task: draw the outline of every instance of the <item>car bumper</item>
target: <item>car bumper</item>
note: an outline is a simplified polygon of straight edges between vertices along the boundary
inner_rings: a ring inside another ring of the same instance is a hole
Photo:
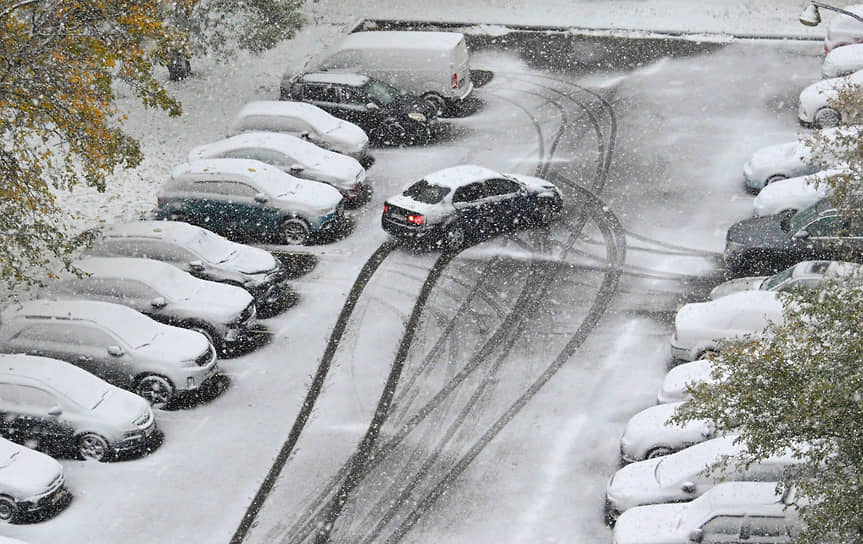
[[[382,216],[381,224],[384,231],[399,238],[418,240],[422,240],[438,238],[441,236],[441,231],[438,227],[424,228],[408,226],[391,220],[384,216]]]
[[[293,290],[290,286],[287,280],[273,280],[250,290],[255,300],[256,306],[263,309],[280,305],[294,296]]]
[[[694,360],[690,348],[682,346],[675,344],[675,340],[676,339],[672,338],[670,343],[671,349],[671,354],[673,359],[685,361],[689,361]]]
[[[808,128],[812,128],[814,125],[814,112],[810,113],[807,108],[801,100],[798,105],[798,120],[801,125]]]
[[[30,515],[62,507],[69,503],[72,498],[72,494],[64,485],[54,491],[41,497],[19,501],[16,504],[20,513],[26,515]]]
[[[204,386],[206,382],[210,380],[219,373],[219,367],[215,361],[208,366],[187,370],[181,380],[177,380],[175,384],[177,391],[194,391],[199,389]]]
[[[128,436],[112,446],[115,453],[121,454],[144,450],[154,442],[159,433],[154,419],[150,425],[136,434]]]

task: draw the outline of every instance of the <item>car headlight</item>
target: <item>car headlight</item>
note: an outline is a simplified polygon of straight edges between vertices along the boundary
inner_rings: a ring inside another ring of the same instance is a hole
[[[428,119],[427,118],[424,114],[417,112],[410,112],[412,113],[408,113],[407,117],[412,120],[419,122],[424,122]]]

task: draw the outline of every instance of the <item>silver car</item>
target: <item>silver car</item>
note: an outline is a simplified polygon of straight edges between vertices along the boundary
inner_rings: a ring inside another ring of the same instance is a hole
[[[140,397],[111,385],[97,377],[71,364],[54,359],[20,354],[0,354],[0,412],[2,419],[0,434],[7,439],[53,453],[73,453],[81,458],[105,461],[119,454],[146,451],[156,447],[160,438],[153,412],[147,401]]]
[[[247,339],[256,321],[256,310],[253,298],[248,292],[240,287],[198,279],[172,265],[149,259],[129,258],[92,257],[75,262],[74,266],[84,277],[63,279],[51,283],[41,295],[45,298],[79,298],[111,302],[128,306],[160,322],[197,331],[204,335],[221,353]]]
[[[261,249],[230,241],[206,229],[182,222],[172,221],[140,221],[127,223],[106,225],[90,233],[95,237],[87,253],[97,256],[149,258],[171,264],[199,278],[243,287],[253,295],[260,316],[269,316],[293,304],[296,300],[296,295],[286,281],[287,272],[270,252]]]
[[[27,516],[63,507],[70,501],[71,495],[66,488],[62,467],[57,461],[46,455],[29,449],[4,439],[0,438],[0,523],[18,522]]]
[[[0,315],[0,352],[40,355],[67,361],[115,385],[134,391],[158,408],[167,407],[179,392],[195,391],[217,375],[216,350],[201,333],[161,324],[126,306],[97,301],[77,300],[36,300],[8,306]]]

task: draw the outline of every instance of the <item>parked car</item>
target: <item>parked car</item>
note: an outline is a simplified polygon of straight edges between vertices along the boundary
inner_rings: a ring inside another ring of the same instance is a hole
[[[32,445],[49,452],[72,453],[84,459],[106,461],[120,454],[146,451],[155,448],[160,437],[152,410],[148,402],[139,396],[118,388],[71,364],[55,359],[19,354],[0,354],[0,435],[21,444]]]
[[[799,288],[819,288],[824,281],[832,280],[859,285],[863,282],[863,265],[840,261],[816,260],[801,262],[771,276],[753,276],[733,279],[725,282],[714,288],[709,296],[713,300],[738,292],[756,290],[779,292],[788,291]]]
[[[300,245],[309,243],[317,236],[344,228],[344,205],[342,195],[334,188],[323,184],[296,178],[271,165],[253,159],[213,158],[199,160],[179,165],[158,193],[158,204],[154,218],[186,222],[216,231],[229,238],[254,238],[260,240],[275,240],[281,243]]]
[[[265,132],[247,132],[193,148],[188,155],[189,163],[204,159],[232,158],[237,159],[253,159],[272,165],[294,177],[330,185],[339,191],[349,201],[358,203],[367,199],[370,190],[367,183],[365,170],[356,159],[321,148],[310,142],[285,133]]]
[[[727,296],[705,302],[685,304],[676,314],[671,346],[672,356],[676,359],[687,361],[698,359],[705,353],[719,350],[724,342],[742,339],[748,335],[757,336],[772,322],[783,323],[782,303],[774,291],[751,290],[731,294]]]
[[[636,414],[627,422],[620,440],[620,452],[622,460],[627,463],[650,459],[670,454],[692,445],[715,437],[715,427],[711,421],[704,420],[690,421],[683,425],[669,424],[669,420],[684,402],[674,402],[650,407]]]
[[[265,131],[283,133],[307,140],[320,147],[352,157],[358,161],[365,168],[372,166],[375,161],[368,148],[369,138],[363,129],[353,123],[340,119],[313,105],[301,102],[268,100],[248,102],[234,119],[229,130],[229,136],[250,132]]]
[[[272,254],[262,249],[232,242],[208,230],[187,223],[174,221],[139,221],[127,223],[108,224],[92,232],[94,239],[87,251],[92,256],[127,257],[147,258],[166,262],[199,278],[242,287],[251,293],[255,300],[258,314],[268,316],[295,302],[296,296],[286,281],[286,271]]]
[[[795,498],[794,488],[781,488],[777,493],[777,482],[724,482],[716,485],[691,502],[648,505],[628,509],[617,520],[613,533],[613,544],[689,544],[695,542],[742,542],[754,544],[791,544],[803,527],[797,509],[793,506]]]
[[[93,257],[74,262],[74,266],[84,276],[53,281],[40,296],[44,298],[80,298],[122,304],[138,311],[162,323],[187,328],[202,333],[220,352],[249,339],[250,330],[256,323],[256,308],[253,298],[245,289],[235,286],[198,279],[170,264],[149,259],[114,257]]]
[[[836,102],[842,89],[847,89],[863,84],[863,69],[849,75],[837,78],[823,79],[809,85],[799,94],[798,118],[802,126],[820,128],[834,127],[842,123],[849,124],[855,121],[851,112],[845,111]]]
[[[432,123],[437,116],[436,108],[427,101],[415,96],[405,94],[388,84],[361,74],[334,72],[310,72],[291,77],[282,83],[281,99],[312,103],[337,117],[356,124],[364,129],[372,142],[383,145],[422,144],[430,142],[433,136]]]
[[[444,115],[459,111],[460,106],[470,95],[473,89],[470,72],[469,55],[463,34],[457,32],[435,31],[365,31],[348,34],[322,61],[315,63],[315,69],[321,71],[345,71],[364,74],[388,83],[397,88],[421,97],[432,104],[437,114]]]
[[[688,401],[691,397],[688,391],[689,386],[698,383],[712,383],[716,381],[712,374],[713,368],[710,358],[703,358],[676,366],[667,373],[660,387],[657,397],[658,404],[667,404]]]
[[[611,524],[624,511],[637,506],[662,503],[683,502],[697,498],[721,481],[752,481],[771,482],[782,481],[788,471],[794,469],[801,461],[791,453],[772,456],[744,467],[738,465],[734,458],[740,455],[745,449],[745,444],[735,442],[738,437],[734,435],[725,435],[689,447],[673,454],[628,464],[619,469],[608,481],[606,496],[606,518]],[[729,462],[722,464],[723,459]]]
[[[9,305],[0,315],[0,353],[22,353],[45,356],[67,361],[117,386],[133,391],[160,409],[170,405],[178,393],[198,390],[218,374],[216,350],[203,335],[197,332],[162,324],[126,306],[98,301],[76,300],[36,300]]]
[[[807,207],[822,199],[832,195],[832,188],[824,181],[829,177],[842,174],[845,170],[841,168],[832,168],[809,175],[795,177],[774,182],[762,189],[753,201],[753,216],[758,217],[780,214],[792,214],[799,210]]]
[[[821,78],[833,78],[845,76],[857,71],[863,69],[863,44],[859,43],[856,43],[836,48],[827,53],[822,63]]]
[[[800,210],[790,217],[781,214],[744,220],[732,225],[727,232],[724,256],[727,272],[733,276],[773,273],[805,260],[845,260],[856,261],[863,256],[863,222],[858,218],[842,218],[828,198],[824,199],[809,207]]]
[[[834,50],[848,45],[863,42],[863,23],[855,18],[840,14],[835,14],[830,20],[827,26],[824,43],[824,49],[826,55]],[[859,4],[844,7],[843,9],[851,12],[857,15],[863,16],[863,5]]]
[[[27,448],[5,439],[0,438],[0,523],[8,523],[20,521],[29,516],[62,508],[70,502],[72,496],[66,487],[62,466],[57,461],[42,453]]]
[[[411,184],[401,193],[386,200],[381,220],[383,229],[390,234],[413,243],[436,242],[451,250],[462,247],[467,239],[493,235],[509,228],[533,225],[547,225],[562,211],[562,197],[560,191],[550,182],[534,177],[515,174],[504,174],[481,166],[461,165],[434,172]]]

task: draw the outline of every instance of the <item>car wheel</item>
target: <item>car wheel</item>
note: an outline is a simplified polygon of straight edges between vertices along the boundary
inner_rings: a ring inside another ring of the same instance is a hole
[[[444,236],[444,248],[449,251],[458,251],[464,246],[466,237],[464,229],[460,225],[453,224],[446,229]]]
[[[815,127],[821,129],[821,128],[836,127],[841,121],[841,116],[838,111],[830,107],[823,107],[817,111],[814,117],[814,123]]]
[[[11,499],[7,497],[0,497],[0,522],[7,523],[14,521],[18,513],[18,509],[16,503]]]
[[[169,405],[175,394],[174,387],[168,379],[157,375],[147,375],[140,379],[136,387],[136,393],[148,401],[155,408],[164,409]]]
[[[447,105],[446,101],[443,97],[438,94],[434,93],[428,93],[423,95],[423,99],[432,107],[437,117],[441,117],[445,115],[447,110]]]
[[[303,245],[307,243],[311,234],[311,230],[307,222],[299,218],[289,218],[284,221],[281,226],[281,233],[283,241],[287,244],[292,245]]]
[[[86,433],[77,438],[77,447],[79,456],[86,460],[93,460],[103,462],[107,460],[110,453],[110,449],[107,440],[95,433]]]
[[[672,452],[670,448],[662,447],[658,447],[651,450],[646,454],[645,459],[652,459],[658,457],[666,456]]]
[[[767,178],[765,182],[765,186],[769,185],[774,182],[783,180],[787,179],[787,176],[781,174],[777,174],[771,176]]]

